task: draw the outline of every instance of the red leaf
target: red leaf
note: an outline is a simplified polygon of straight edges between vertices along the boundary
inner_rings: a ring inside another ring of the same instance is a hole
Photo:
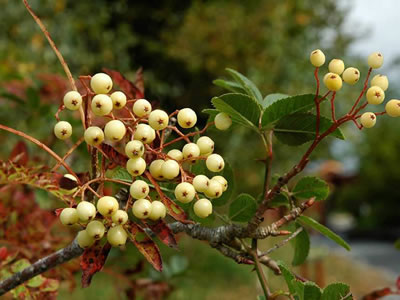
[[[28,150],[25,142],[21,141],[19,141],[14,147],[10,155],[9,160],[19,165],[24,166],[27,164],[29,159]]]
[[[154,242],[140,226],[134,223],[129,222],[128,226],[129,226],[130,235],[129,236],[131,240],[135,245],[139,251],[143,254],[147,261],[158,271],[162,271],[162,260],[159,248]]]
[[[390,288],[383,288],[383,289],[371,292],[371,293],[363,297],[362,300],[376,300],[386,296],[392,294],[392,292]]]
[[[119,165],[125,167],[128,160],[128,159],[126,155],[121,153],[116,150],[111,146],[103,143],[101,146],[101,150],[106,154],[110,162],[115,163],[113,164]]]
[[[2,261],[7,258],[9,254],[7,248],[5,247],[1,247],[0,250],[0,261]]]
[[[399,276],[396,281],[396,286],[399,291],[400,289],[400,276]]]
[[[129,99],[135,99],[143,98],[144,96],[143,92],[133,83],[127,79],[119,72],[114,70],[103,68],[104,72],[111,76],[112,80],[117,84],[118,84],[122,91],[126,94]]]
[[[193,223],[193,221],[189,220],[187,215],[185,211],[177,204],[166,196],[165,194],[160,194],[160,199],[165,206],[166,206],[168,210],[168,214],[172,216],[175,220],[188,224],[189,223]]]
[[[94,274],[100,271],[105,263],[107,257],[112,246],[107,242],[102,248],[98,241],[96,244],[89,248],[85,250],[81,258],[80,264],[82,271],[82,277],[81,282],[83,288],[88,287]]]
[[[144,83],[143,74],[143,70],[144,69],[140,68],[136,71],[136,76],[134,84],[139,90],[142,94],[143,95],[141,97],[138,97],[138,94],[136,98],[143,98],[144,96],[144,90],[145,92]]]
[[[153,224],[150,224],[150,222],[143,220],[147,227],[149,227],[156,236],[166,245],[172,248],[178,249],[177,248],[177,242],[174,235],[168,225],[162,220],[160,220]]]
[[[57,217],[59,217],[61,213],[64,208],[58,208],[57,210],[56,208],[54,212]]]

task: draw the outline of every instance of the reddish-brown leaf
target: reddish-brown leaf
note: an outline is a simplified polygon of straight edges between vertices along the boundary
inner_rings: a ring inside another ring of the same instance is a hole
[[[149,227],[156,236],[166,245],[172,248],[177,248],[177,242],[174,235],[169,227],[167,223],[166,223],[162,220],[156,221],[158,222],[153,223],[149,221],[143,220],[147,227]]]
[[[115,149],[111,146],[103,143],[101,146],[101,149],[105,154],[109,160],[111,162],[117,165],[119,165],[125,167],[128,160],[127,156],[125,154],[121,153]]]
[[[135,85],[139,90],[142,94],[140,97],[140,95],[135,98],[143,98],[144,96],[144,90],[145,92],[144,83],[143,72],[143,68],[140,67],[136,72],[135,82],[134,83]]]
[[[143,254],[147,261],[158,271],[162,271],[162,260],[159,248],[154,242],[140,226],[130,221],[128,225],[129,229],[129,237],[135,245],[139,251]]]
[[[363,297],[362,300],[376,300],[386,296],[392,294],[392,292],[390,288],[383,288],[383,289],[371,292],[371,293]]]
[[[57,208],[57,210],[56,208],[54,212],[57,217],[59,217],[61,213],[64,208]]]
[[[112,80],[117,84],[118,84],[122,91],[126,94],[129,99],[137,99],[142,98],[145,96],[144,95],[138,87],[133,83],[127,79],[119,72],[114,70],[103,68],[104,72],[111,76]]]
[[[9,160],[13,163],[23,166],[26,166],[29,160],[28,150],[25,142],[23,141],[19,141],[14,147],[10,155]]]
[[[167,208],[168,210],[168,214],[174,218],[176,220],[186,224],[191,223],[193,223],[193,221],[189,220],[187,215],[185,211],[177,204],[169,198],[164,194],[162,194],[161,196],[160,194],[160,199]]]
[[[99,272],[102,268],[111,249],[111,244],[107,243],[102,247],[97,241],[93,246],[85,250],[81,258],[80,264],[82,271],[82,280],[81,278],[82,287],[84,288],[90,286],[91,280],[95,273]]]
[[[396,281],[396,286],[399,291],[400,289],[400,276],[399,276]]]
[[[1,247],[0,250],[0,261],[5,260],[9,254],[7,248],[5,247]]]

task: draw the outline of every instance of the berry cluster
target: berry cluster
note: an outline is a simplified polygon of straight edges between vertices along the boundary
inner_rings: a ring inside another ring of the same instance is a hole
[[[205,160],[205,164],[208,170],[215,173],[223,171],[225,164],[224,159],[219,155],[214,153],[214,141],[206,136],[199,137],[194,143],[188,138],[204,131],[194,132],[185,135],[169,121],[176,115],[176,120],[180,127],[185,129],[192,128],[197,124],[197,114],[191,108],[184,108],[169,115],[163,110],[153,108],[150,102],[145,99],[136,99],[128,100],[125,94],[120,91],[111,92],[113,85],[111,77],[103,73],[99,73],[90,78],[91,91],[87,86],[87,94],[83,96],[74,90],[64,94],[64,107],[70,110],[79,110],[87,100],[87,110],[83,114],[92,114],[96,117],[102,117],[107,120],[104,127],[94,126],[88,126],[84,133],[84,140],[88,145],[97,149],[101,152],[101,144],[105,142],[119,146],[123,145],[124,151],[127,157],[126,170],[133,178],[129,191],[133,203],[129,202],[125,209],[121,209],[117,200],[110,196],[99,196],[96,206],[82,197],[81,202],[75,207],[64,208],[60,215],[61,222],[66,225],[78,224],[86,228],[78,233],[77,240],[80,246],[84,248],[89,247],[106,233],[108,242],[114,246],[124,245],[128,235],[124,226],[128,220],[128,212],[130,207],[134,217],[138,219],[148,219],[155,221],[165,218],[167,214],[167,207],[160,201],[152,200],[149,195],[151,188],[158,190],[155,186],[162,182],[169,182],[176,183],[174,191],[176,200],[182,203],[188,203],[196,199],[193,208],[194,213],[202,219],[212,214],[212,202],[208,199],[219,198],[228,187],[228,183],[225,178],[219,175],[209,178],[204,175],[195,175],[189,172],[190,166],[200,160]],[[72,127],[68,122],[60,121],[54,127],[54,134],[60,139],[68,139],[72,133]],[[232,124],[230,116],[224,113],[219,113],[215,118],[214,125],[221,130],[227,130]],[[180,149],[173,149],[165,151],[164,147],[183,140],[187,143]],[[130,118],[116,117],[113,112],[122,109],[129,111]],[[174,131],[179,137],[166,143],[166,136]],[[86,186],[81,186],[74,196],[78,194]],[[132,105],[131,110],[126,106]]]

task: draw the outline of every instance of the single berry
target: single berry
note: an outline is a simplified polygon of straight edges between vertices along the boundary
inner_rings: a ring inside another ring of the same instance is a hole
[[[139,158],[133,158],[129,159],[126,165],[126,168],[128,172],[129,173],[133,176],[139,176],[143,174],[146,168],[146,164],[145,160],[141,157],[137,157]]]
[[[341,89],[342,85],[342,80],[340,76],[334,73],[327,73],[324,78],[324,83],[327,88],[331,91],[337,91]]]
[[[164,179],[162,172],[162,165],[166,162],[163,160],[157,159],[159,160],[156,160],[152,161],[149,167],[150,174],[156,179],[159,180]]]
[[[126,241],[128,236],[125,230],[122,225],[118,225],[109,229],[107,235],[107,239],[109,243],[113,246],[117,247],[118,246],[122,246],[126,244]]]
[[[350,68],[346,68],[342,75],[343,79],[343,81],[347,83],[348,84],[353,85],[357,83],[359,81],[360,77],[360,71],[357,69],[353,67],[348,67]]]
[[[76,239],[79,246],[84,249],[89,247],[93,245],[95,241],[96,240],[89,236],[86,230],[83,230],[78,232]]]
[[[222,171],[225,165],[223,158],[220,155],[216,154],[211,154],[211,155],[207,157],[206,164],[207,168],[212,172],[218,172]]]
[[[212,212],[212,204],[208,199],[202,198],[204,199],[199,199],[199,200],[195,202],[194,207],[193,205],[194,212],[197,216],[201,218],[205,218],[211,214]]]
[[[72,225],[78,222],[79,219],[77,211],[75,208],[64,208],[61,213],[59,217],[62,224],[65,225]]]
[[[104,133],[102,129],[96,126],[91,126],[86,129],[84,134],[84,138],[87,144],[88,144],[92,146],[97,146],[101,144],[104,140]]]
[[[54,133],[57,138],[63,140],[68,139],[72,134],[72,127],[70,123],[65,121],[60,121],[55,125],[54,129]]]
[[[339,59],[332,59],[329,64],[328,66],[329,72],[334,73],[340,75],[343,73],[345,66],[343,60]]]
[[[366,97],[369,104],[377,105],[382,103],[384,100],[385,96],[385,92],[378,86],[372,86],[367,90]]]
[[[126,211],[122,210],[117,210],[112,216],[112,221],[116,224],[121,225],[125,224],[128,220],[128,215]]]
[[[119,141],[125,136],[126,132],[126,128],[124,124],[119,120],[110,120],[105,126],[104,132],[107,139],[111,141]]]
[[[112,216],[119,208],[119,204],[117,200],[113,197],[109,196],[104,196],[100,198],[97,203],[97,209],[100,214],[104,216]]]
[[[161,167],[161,171],[162,177],[169,180],[174,178],[178,176],[180,171],[180,168],[178,163],[174,160],[168,160],[164,162]]]
[[[96,214],[96,210],[95,206],[91,203],[87,201],[81,201],[77,206],[77,211],[79,219],[84,222],[88,221],[94,218]]]
[[[167,154],[167,156],[168,156],[172,159],[177,160],[175,161],[179,161],[183,160],[183,154],[180,150],[176,149],[174,149],[170,150]]]
[[[184,108],[179,111],[177,117],[178,124],[183,128],[190,128],[194,127],[197,121],[197,116],[195,112],[192,109],[188,108]]]
[[[400,100],[394,99],[392,99],[386,103],[385,109],[387,114],[392,117],[399,117],[400,115]]]
[[[146,199],[140,199],[135,201],[132,207],[132,212],[134,215],[136,217],[140,219],[145,219],[149,217],[152,209],[152,206],[150,201]]]
[[[376,122],[376,115],[374,113],[370,112],[365,112],[367,113],[363,113],[360,119],[362,125],[366,128],[370,128],[374,126],[375,126]]]
[[[219,182],[223,187],[223,191],[226,191],[228,187],[228,183],[226,179],[222,176],[219,175],[212,177],[211,180],[215,180]]]
[[[82,97],[79,92],[75,91],[69,91],[64,95],[63,102],[66,108],[70,110],[77,110],[81,107],[82,101]]]
[[[195,189],[193,185],[187,182],[181,182],[183,183],[179,183],[176,187],[174,193],[177,200],[183,203],[187,203],[191,202],[194,198],[196,193]]]
[[[319,49],[315,49],[317,50],[312,51],[310,55],[310,61],[313,66],[317,67],[321,67],[325,62],[325,57],[324,53]]]
[[[209,182],[209,186],[208,187],[205,191],[204,193],[207,197],[212,198],[217,198],[221,196],[223,192],[223,186],[219,181],[211,179]]]
[[[62,177],[69,179],[70,180],[66,182],[65,187],[64,184],[62,188],[61,186],[60,189],[64,194],[69,195],[73,194],[77,189],[78,181],[76,177],[74,175],[70,174],[66,174]],[[74,182],[69,182],[72,181]]]
[[[228,114],[224,113],[219,113],[215,116],[215,120],[214,118],[216,128],[220,130],[227,130],[232,124],[232,120],[230,116]]]
[[[194,177],[193,181],[193,185],[196,191],[201,192],[205,192],[208,188],[210,179],[207,176],[203,175],[198,175]]]
[[[145,150],[144,146],[142,142],[138,140],[133,140],[129,142],[128,142],[125,147],[125,151],[126,155],[130,158],[135,158],[144,156],[143,155]]]
[[[108,114],[112,111],[113,105],[111,98],[107,95],[103,94],[99,94],[95,96],[94,96],[91,103],[91,108],[93,113],[97,116],[103,116]]]
[[[126,95],[122,92],[120,91],[116,91],[111,94],[110,97],[113,103],[113,108],[118,110],[123,108],[126,105],[127,99]]]
[[[198,145],[194,143],[189,143],[185,145],[182,150],[183,157],[186,159],[189,159],[198,157],[200,154],[200,149]]]
[[[148,185],[145,181],[141,180],[136,180],[131,184],[130,189],[130,195],[135,199],[142,199],[147,197],[149,193],[150,190]]]
[[[90,85],[93,91],[97,94],[107,94],[112,88],[113,84],[112,80],[110,76],[104,73],[97,73],[91,78]]]
[[[142,143],[147,144],[151,143],[155,138],[155,132],[153,128],[146,124],[138,124],[136,128],[136,130],[134,134],[134,139],[137,140],[141,141]]]
[[[386,91],[387,90],[389,86],[389,82],[387,76],[379,74],[377,75],[376,75],[372,78],[371,83],[370,81],[371,86],[378,86],[384,91]]]
[[[144,117],[150,114],[152,110],[152,108],[151,103],[144,99],[139,99],[134,103],[133,107],[133,111],[136,116],[140,117]]]
[[[377,69],[381,67],[383,63],[384,59],[382,54],[378,52],[374,52],[368,56],[368,64],[370,68]]]
[[[158,201],[154,201],[152,202],[151,203],[151,212],[148,218],[154,221],[165,218],[166,216],[166,208],[164,204],[162,202]]]
[[[161,130],[165,129],[168,125],[169,119],[168,115],[165,111],[157,109],[153,111],[152,111],[149,116],[148,119],[149,125],[155,130]]]
[[[210,138],[206,136],[203,136],[199,138],[196,143],[200,150],[200,155],[207,155],[211,154],[214,150],[214,141]]]
[[[105,227],[104,227],[103,223],[97,220],[96,220],[89,222],[86,228],[86,231],[88,235],[96,240],[97,240],[101,239],[104,235],[105,231]]]

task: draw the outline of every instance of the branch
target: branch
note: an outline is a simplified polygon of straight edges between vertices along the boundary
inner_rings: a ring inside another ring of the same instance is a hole
[[[80,248],[75,239],[73,242],[64,248],[41,259],[36,262],[23,270],[0,282],[0,296],[13,289],[19,285],[29,280],[34,277],[51,269],[70,260],[79,256],[83,253],[84,249]]]

